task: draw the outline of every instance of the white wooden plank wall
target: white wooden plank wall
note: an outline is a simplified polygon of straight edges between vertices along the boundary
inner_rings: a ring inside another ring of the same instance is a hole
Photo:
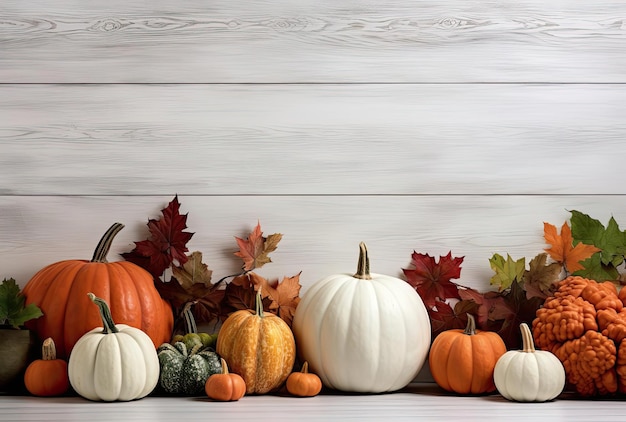
[[[400,275],[414,251],[465,256],[460,283],[486,290],[491,273],[487,259],[495,252],[531,257],[543,250],[543,221],[561,225],[575,208],[606,222],[613,215],[626,228],[626,193],[623,161],[626,154],[626,5],[622,0],[390,1],[366,2],[350,0],[180,1],[131,2],[119,0],[2,0],[0,7],[0,277],[15,277],[22,286],[42,266],[66,258],[89,258],[102,232],[115,220],[127,224],[112,253],[132,250],[132,242],[146,237],[146,224],[177,193],[192,232],[191,250],[201,250],[216,275],[228,275],[240,264],[231,254],[237,249],[233,237],[246,235],[259,220],[266,234],[282,231],[284,238],[262,275],[278,278],[301,271],[304,290],[322,276],[355,270],[358,241],[368,242],[374,271]]]

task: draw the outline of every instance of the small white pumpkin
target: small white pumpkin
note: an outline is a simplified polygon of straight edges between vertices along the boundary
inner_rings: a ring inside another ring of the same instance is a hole
[[[554,399],[563,391],[565,384],[565,371],[561,362],[555,355],[548,351],[536,350],[530,330],[526,323],[522,323],[520,327],[522,335],[523,349],[519,350],[509,351],[500,357],[496,364],[494,371],[494,382],[499,393],[508,400],[523,402],[542,402]]]
[[[108,305],[103,299],[97,297],[92,293],[88,293],[89,298],[98,306],[103,323],[103,327],[96,328],[83,335],[75,345],[69,357],[68,372],[70,382],[75,391],[84,398],[96,401],[128,401],[142,398],[149,394],[157,386],[159,375],[159,362],[155,347],[149,336],[139,329],[122,324],[114,325]]]
[[[296,309],[292,326],[299,352],[303,361],[307,361],[311,370],[319,376],[326,387],[342,391],[371,393],[390,392],[403,388],[412,381],[425,363],[431,341],[431,329],[429,316],[423,303],[417,292],[406,281],[390,276],[370,273],[366,246],[361,242],[358,268],[356,274],[336,274],[319,281],[310,287]]]

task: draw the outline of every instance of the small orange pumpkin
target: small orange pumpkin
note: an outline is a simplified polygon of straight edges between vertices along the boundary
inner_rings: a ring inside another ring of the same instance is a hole
[[[286,382],[286,387],[288,392],[293,395],[301,397],[312,397],[318,395],[322,388],[322,383],[320,378],[315,374],[308,372],[308,362],[305,361],[300,372],[294,372],[290,374]]]
[[[208,397],[218,401],[237,401],[245,395],[246,391],[246,386],[245,382],[241,376],[233,373],[229,373],[227,364],[225,360],[221,358],[222,373],[210,375],[205,384],[205,391]]]
[[[40,307],[44,315],[40,318],[26,323],[26,327],[36,332],[40,338],[53,338],[56,343],[57,355],[61,358],[67,358],[74,345],[85,333],[103,324],[98,315],[91,312],[92,303],[87,298],[87,293],[92,292],[109,303],[112,316],[116,323],[128,325],[142,330],[151,338],[156,348],[163,343],[169,341],[173,325],[173,313],[170,305],[161,297],[154,284],[154,279],[150,273],[137,265],[128,261],[107,262],[106,257],[114,237],[125,226],[116,222],[108,230],[98,244],[91,261],[85,260],[65,260],[48,265],[35,274],[24,287],[23,291],[27,304],[34,303]]]
[[[506,345],[500,336],[494,332],[476,330],[475,318],[468,313],[468,321],[465,330],[459,329],[453,329],[442,332],[433,341],[429,354],[429,365],[432,376],[436,383],[445,390],[462,394],[480,394],[492,392],[496,390],[493,378],[494,369],[497,361],[506,351]]]
[[[52,338],[48,338],[43,342],[42,349],[42,358],[34,361],[29,364],[24,375],[24,383],[27,390],[32,394],[38,396],[58,396],[64,394],[69,388],[68,366],[66,361],[62,359],[57,359],[55,345]]]
[[[240,310],[233,313],[225,320],[219,332],[216,349],[217,353],[228,362],[232,372],[241,375],[246,384],[246,394],[263,394],[279,388],[286,380],[292,371],[295,360],[295,339],[289,326],[279,317],[270,313],[264,314],[261,296],[261,288],[256,293],[255,311],[249,310]]]

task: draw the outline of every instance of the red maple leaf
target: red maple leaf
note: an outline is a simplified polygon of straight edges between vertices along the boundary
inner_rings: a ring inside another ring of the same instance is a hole
[[[437,301],[434,308],[429,308],[428,312],[431,320],[432,334],[433,339],[439,334],[444,331],[452,329],[464,329],[467,324],[467,313],[475,315],[478,309],[478,304],[471,300],[461,300],[456,303],[454,308],[449,304],[445,302]]]
[[[179,211],[180,207],[177,196],[169,203],[167,207],[161,210],[163,216],[160,220],[150,219],[147,224],[150,232],[150,238],[135,243],[135,247],[131,252],[121,254],[125,259],[141,266],[152,274],[156,279],[160,279],[163,273],[175,260],[182,265],[188,260],[186,253],[188,249],[185,244],[190,240],[194,233],[185,232],[186,227],[187,214],[181,215]]]
[[[500,319],[503,312],[507,313],[507,306],[501,293],[497,292],[489,291],[485,293],[481,293],[476,290],[469,288],[459,290],[460,297],[464,300],[470,300],[475,302],[478,306],[476,322],[478,328],[483,329],[487,326],[489,320]]]
[[[444,301],[451,298],[460,298],[457,285],[450,280],[460,278],[461,265],[464,257],[451,258],[451,251],[445,256],[440,256],[438,264],[434,258],[427,254],[418,253],[413,251],[411,264],[415,267],[412,269],[403,269],[404,274],[407,278],[407,282],[416,289],[427,307],[434,307],[437,301]]]

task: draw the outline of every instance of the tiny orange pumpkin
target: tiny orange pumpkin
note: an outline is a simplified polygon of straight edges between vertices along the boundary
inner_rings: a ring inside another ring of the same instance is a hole
[[[290,374],[286,382],[286,387],[288,392],[293,395],[301,397],[313,397],[320,393],[322,386],[321,379],[316,374],[308,372],[308,362],[305,361],[300,372],[294,372]]]
[[[229,373],[227,364],[225,360],[221,358],[222,373],[210,375],[205,384],[205,391],[208,397],[218,401],[237,401],[245,395],[246,391],[246,386],[245,382],[241,376],[233,373]]]
[[[27,390],[32,394],[38,396],[58,396],[64,394],[69,388],[68,366],[66,361],[62,359],[57,359],[55,344],[52,338],[48,338],[43,342],[42,349],[42,358],[35,360],[29,364],[24,375],[24,383]]]
[[[493,378],[494,369],[497,361],[507,350],[503,339],[495,332],[477,330],[474,317],[468,313],[468,321],[465,330],[459,329],[453,329],[442,332],[433,341],[429,354],[429,365],[432,376],[436,383],[445,390],[462,394],[480,394],[494,392],[496,388]]]

